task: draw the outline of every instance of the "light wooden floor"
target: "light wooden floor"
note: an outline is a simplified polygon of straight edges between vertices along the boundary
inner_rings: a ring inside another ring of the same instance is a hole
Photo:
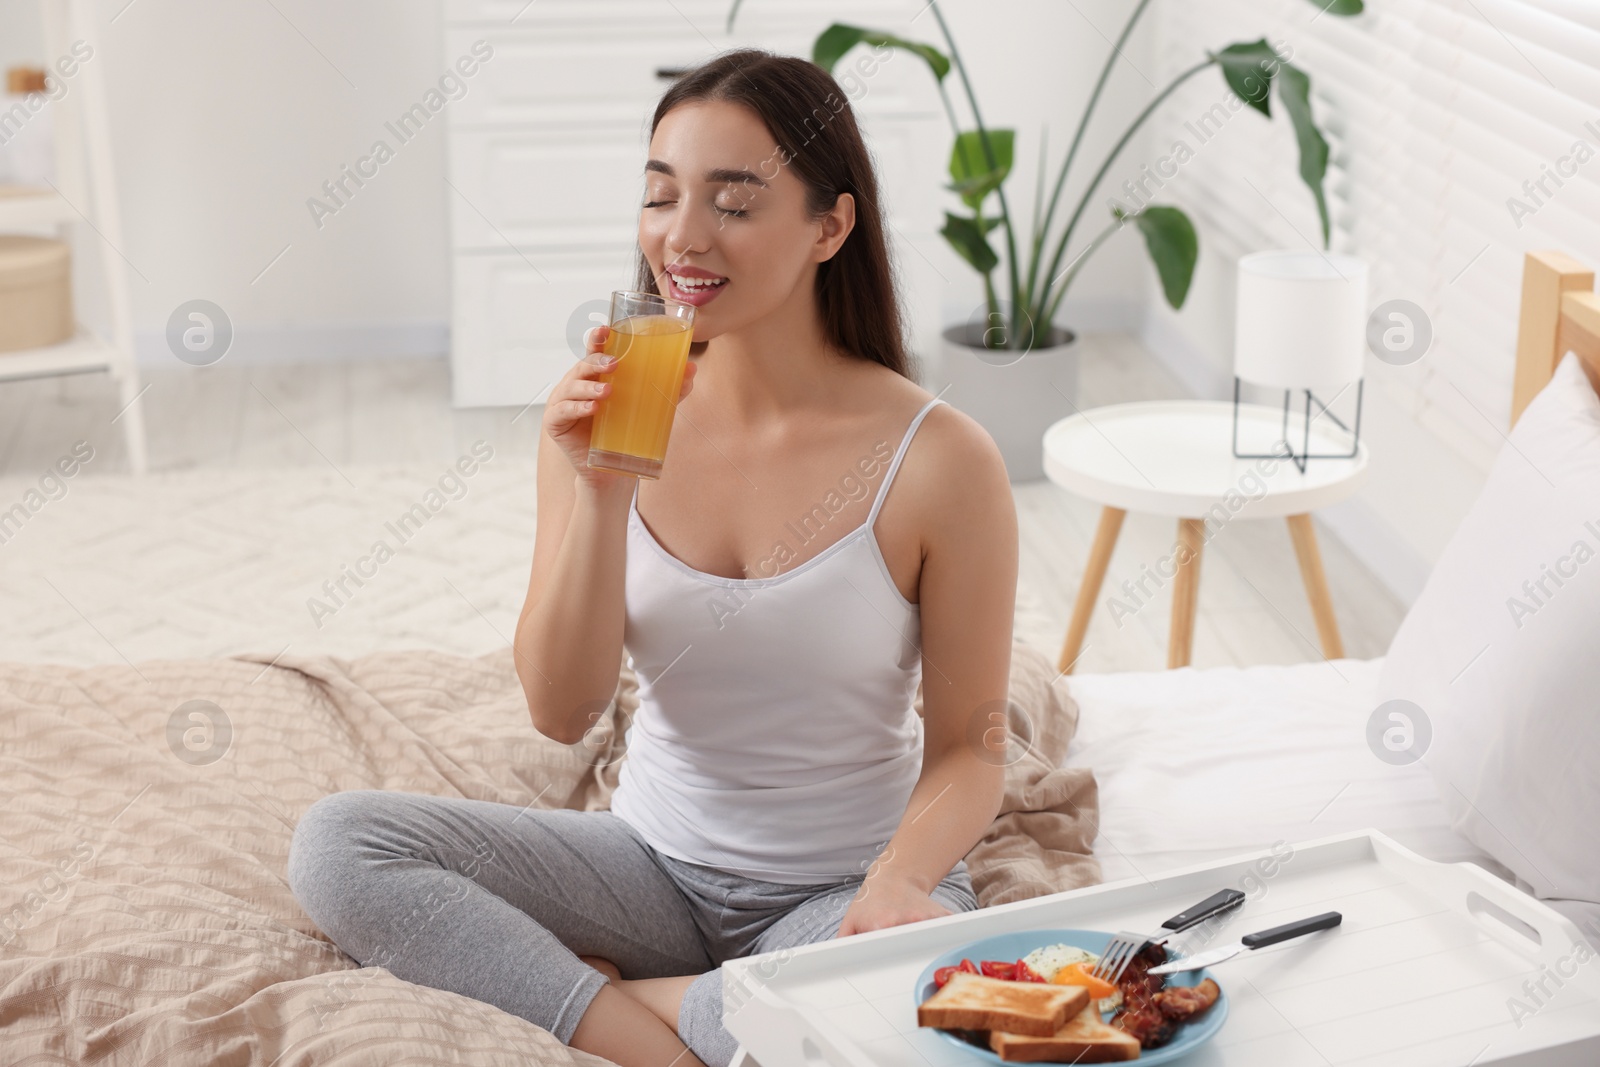
[[[243,365],[224,362],[211,367],[158,366],[146,370],[151,465],[156,472],[310,468],[338,474],[371,464],[421,464],[436,472],[482,438],[506,461],[533,463],[541,409],[451,409],[447,365],[441,360],[381,360],[313,365]],[[1194,649],[1195,666],[1287,663],[1321,658],[1285,523],[1241,520],[1224,527],[1205,548]],[[0,384],[0,484],[18,487],[38,477],[81,438],[97,452],[85,475],[99,477],[125,470],[114,391],[104,375],[89,375]],[[1014,487],[1022,532],[1017,631],[1055,659],[1100,509],[1044,481]],[[1177,524],[1154,516],[1128,515],[1077,672],[1152,670],[1164,667],[1170,587],[1118,627],[1104,600],[1172,549]],[[1323,527],[1319,537],[1348,657],[1382,656],[1403,614],[1403,606]],[[1184,389],[1135,340],[1120,335],[1102,335],[1084,339],[1079,402],[1083,408],[1129,400],[1184,396]],[[195,565],[205,565],[203,545],[189,546]]]

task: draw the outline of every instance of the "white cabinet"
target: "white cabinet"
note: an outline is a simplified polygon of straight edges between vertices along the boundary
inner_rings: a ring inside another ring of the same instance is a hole
[[[724,31],[730,0],[445,0],[445,60],[452,64],[482,40],[494,48],[449,110],[448,169],[453,266],[452,379],[456,406],[524,405],[542,397],[573,360],[566,324],[580,306],[632,285],[648,126],[656,103],[677,73],[727,49],[749,46],[808,57],[814,37],[834,20],[932,41],[938,28],[919,0],[745,0],[733,36]],[[921,252],[937,242],[939,192],[950,138],[930,73],[917,57],[895,51],[867,75],[855,68],[872,54],[864,47],[848,55],[835,73],[859,118],[878,169],[891,245],[907,300],[936,310],[937,293],[919,297],[911,291],[936,286]]]

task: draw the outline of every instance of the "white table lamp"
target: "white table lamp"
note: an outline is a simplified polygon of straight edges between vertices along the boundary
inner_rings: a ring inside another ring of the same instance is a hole
[[[1369,271],[1365,260],[1347,254],[1315,251],[1277,250],[1248,254],[1238,261],[1234,392],[1235,414],[1234,456],[1241,458],[1291,458],[1303,472],[1309,458],[1352,458],[1358,448]],[[1283,450],[1272,454],[1240,454],[1237,444],[1237,417],[1241,381],[1284,390]],[[1310,422],[1325,415],[1352,436],[1351,452],[1310,455]],[[1314,393],[1338,395],[1352,383],[1358,386],[1354,429],[1345,426]],[[1288,442],[1290,396],[1296,389],[1305,392],[1305,423],[1302,450],[1297,454]],[[1313,402],[1321,409],[1312,415]]]

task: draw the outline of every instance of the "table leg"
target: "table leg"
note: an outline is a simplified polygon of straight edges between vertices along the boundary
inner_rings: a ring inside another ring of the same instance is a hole
[[[1303,513],[1286,517],[1304,583],[1324,654],[1327,659],[1343,658],[1344,652],[1335,614],[1333,609],[1312,521],[1309,514]]]
[[[1069,674],[1080,654],[1090,618],[1126,513],[1124,509],[1105,506],[1102,512],[1075,603],[1073,613],[1058,664],[1058,670]]]
[[[1178,553],[1171,616],[1167,668],[1171,669],[1188,666],[1191,660],[1194,625],[1197,605],[1201,557],[1204,539],[1204,519],[1182,518],[1178,525]]]

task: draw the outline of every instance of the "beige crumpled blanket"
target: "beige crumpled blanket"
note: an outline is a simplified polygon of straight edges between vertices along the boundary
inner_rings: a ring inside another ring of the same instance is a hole
[[[590,748],[559,746],[532,730],[508,649],[474,658],[424,651],[378,653],[357,658],[252,656],[86,668],[0,663],[0,1062],[11,1064],[224,1064],[282,1067],[455,1063],[595,1065],[610,1062],[563,1046],[547,1031],[481,1002],[401,981],[382,968],[359,968],[316,930],[287,889],[285,867],[294,824],[315,799],[340,789],[377,788],[588,810],[607,807],[620,762]],[[1012,667],[1013,730],[1032,746],[1009,767],[1004,813],[967,858],[983,905],[1096,883],[1099,867],[1090,855],[1098,809],[1092,773],[1058,768],[1076,725],[1076,709],[1043,654],[1019,642]],[[632,672],[624,669],[609,716],[615,746],[637,702]]]

